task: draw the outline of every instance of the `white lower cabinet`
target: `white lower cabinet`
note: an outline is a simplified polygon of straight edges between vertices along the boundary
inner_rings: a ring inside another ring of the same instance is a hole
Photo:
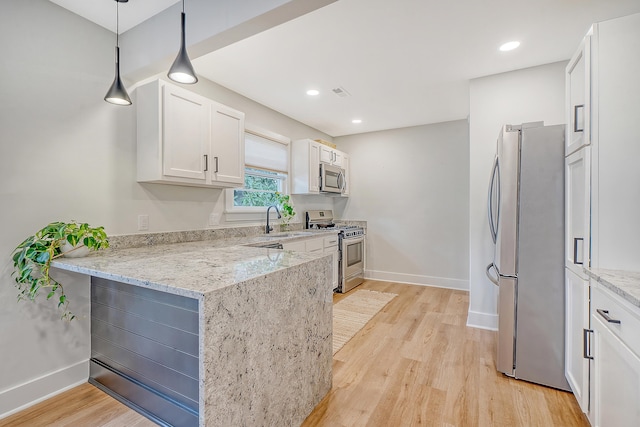
[[[589,393],[590,358],[589,349],[590,338],[589,315],[590,286],[588,280],[581,277],[568,268],[565,268],[565,301],[566,305],[565,340],[565,376],[583,412],[588,415],[590,414]]]
[[[335,289],[338,285],[338,267],[339,263],[338,240],[338,236],[334,234],[330,236],[316,237],[288,242],[283,242],[283,249],[295,251],[306,252],[333,253],[332,285],[332,289]]]
[[[333,253],[333,267],[332,288],[335,289],[338,287],[339,273],[339,257],[340,255],[338,245],[339,240],[337,235],[333,235],[324,238],[324,253]]]
[[[597,427],[636,427],[640,425],[640,334],[640,308],[632,306],[604,287],[597,284],[592,287],[592,324],[594,332],[594,377],[593,416],[592,423]]]
[[[304,240],[296,240],[298,241],[288,242],[283,242],[283,249],[287,250],[303,252],[306,252],[306,241]]]
[[[305,248],[306,252],[315,252],[322,253],[324,250],[324,239],[322,238],[317,238],[313,239],[310,239],[305,242]]]

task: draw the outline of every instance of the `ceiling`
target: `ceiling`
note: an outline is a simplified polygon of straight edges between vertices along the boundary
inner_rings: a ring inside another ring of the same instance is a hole
[[[161,12],[172,5],[179,2],[181,0],[128,0],[124,3],[117,5],[115,0],[49,0],[115,33],[116,29],[116,8],[118,7],[119,34],[123,33],[151,17]]]
[[[332,136],[337,136],[467,118],[469,111],[469,79],[570,59],[591,23],[640,12],[640,0],[461,0],[453,1],[428,0],[340,0],[325,7],[259,34],[193,60],[197,74]],[[144,2],[150,16],[173,4],[175,0],[130,0],[128,6]],[[50,0],[81,15],[80,6],[87,3],[110,3],[105,0]],[[519,40],[522,46],[510,52],[501,52],[497,49],[503,42]],[[304,93],[312,87],[320,92],[315,98]],[[349,96],[340,97],[332,91],[341,87]],[[363,120],[359,125],[351,123],[356,118]],[[142,10],[136,19],[145,20]],[[82,15],[97,22],[97,18]]]

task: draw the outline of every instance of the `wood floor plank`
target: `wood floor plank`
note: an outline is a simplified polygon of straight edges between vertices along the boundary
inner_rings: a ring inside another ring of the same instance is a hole
[[[333,388],[302,425],[306,427],[323,426],[365,426],[369,427],[408,426],[504,427],[527,426],[589,427],[587,422],[572,394],[506,377],[497,371],[495,366],[496,332],[466,327],[468,304],[468,293],[461,291],[366,280],[360,288],[394,293],[398,295],[337,353],[334,359],[334,375]],[[375,366],[371,361],[375,361],[387,368]],[[339,294],[335,300],[345,297]]]
[[[79,426],[104,427],[146,427],[155,426],[156,424],[112,398],[105,393],[90,384],[86,383],[35,405],[25,410],[0,420],[0,427],[75,427]]]
[[[460,427],[589,427],[588,423],[572,394],[510,378],[498,373],[495,366],[496,332],[466,327],[469,293],[453,290],[368,280],[358,288],[399,294],[388,304],[333,357],[333,388],[303,423],[303,427],[412,427],[417,426]],[[91,385],[84,384],[0,421],[0,427],[80,426],[103,427],[150,427],[153,423]],[[344,298],[349,294],[335,294],[334,303]]]

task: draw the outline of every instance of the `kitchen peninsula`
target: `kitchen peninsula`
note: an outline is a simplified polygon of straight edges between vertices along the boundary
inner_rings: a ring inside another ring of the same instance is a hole
[[[83,258],[61,258],[52,263],[55,268],[91,275],[91,342],[90,382],[162,425],[194,425],[205,426],[236,425],[299,425],[331,388],[332,338],[332,259],[330,254],[301,253],[241,245],[260,243],[265,237],[222,239],[121,248],[116,235],[112,249]]]

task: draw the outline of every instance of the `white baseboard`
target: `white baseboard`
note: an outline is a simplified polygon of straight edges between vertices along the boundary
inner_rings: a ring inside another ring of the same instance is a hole
[[[365,278],[374,280],[378,280],[402,283],[418,285],[438,287],[451,289],[467,291],[469,290],[469,281],[467,280],[456,279],[436,277],[421,275],[416,275],[401,273],[370,270],[365,270]]]
[[[47,374],[22,384],[13,387],[0,392],[0,419],[4,418],[8,416],[74,387],[87,382],[89,375],[89,359]]]
[[[467,326],[481,329],[494,330],[498,330],[498,315],[496,314],[485,313],[477,312],[469,310],[467,322]]]
[[[465,280],[446,278],[390,272],[370,270],[366,270],[364,276],[368,279],[394,282],[426,286],[431,286],[458,290],[469,291],[469,281]],[[493,330],[498,330],[498,314],[476,312],[469,310],[466,326],[482,329]]]

